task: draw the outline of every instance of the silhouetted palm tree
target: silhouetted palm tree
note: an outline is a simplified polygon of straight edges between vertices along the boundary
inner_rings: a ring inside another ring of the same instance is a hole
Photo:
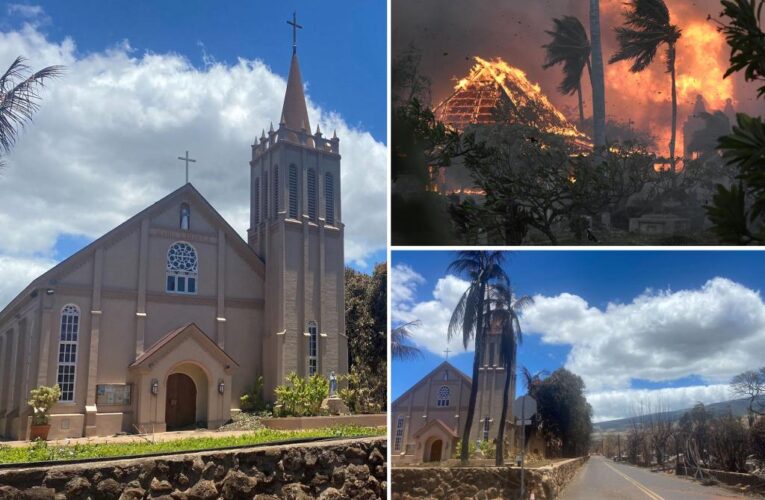
[[[5,154],[9,153],[16,140],[19,127],[23,127],[32,117],[39,107],[38,102],[40,98],[38,91],[43,86],[46,79],[58,77],[63,73],[63,66],[50,66],[29,75],[30,69],[23,57],[17,57],[7,70],[0,78],[0,153]]]
[[[618,51],[610,58],[609,63],[613,63],[624,60],[633,60],[630,72],[637,73],[647,68],[653,61],[659,48],[662,44],[666,44],[666,71],[671,74],[672,116],[672,126],[669,146],[672,171],[676,173],[675,145],[676,141],[677,109],[676,73],[675,65],[676,55],[676,44],[681,35],[681,30],[670,22],[670,13],[663,0],[631,0],[628,4],[632,8],[625,12],[625,27],[616,28],[617,39],[619,47]]]
[[[504,253],[497,251],[459,251],[454,261],[448,267],[448,271],[469,279],[469,286],[460,299],[451,316],[447,336],[449,340],[456,336],[461,336],[466,350],[471,340],[475,340],[475,349],[470,396],[468,406],[468,412],[462,437],[461,460],[464,464],[468,461],[470,431],[472,427],[478,388],[479,364],[484,345],[489,316],[489,308],[488,291],[491,286],[509,286],[509,280],[502,267]]]
[[[491,289],[491,303],[492,325],[496,325],[500,332],[500,362],[505,370],[505,380],[503,392],[503,402],[496,447],[495,463],[498,467],[504,465],[504,440],[507,423],[507,408],[512,402],[508,400],[512,389],[514,395],[515,381],[515,374],[517,355],[517,347],[522,341],[522,332],[518,315],[525,307],[533,303],[533,299],[528,296],[516,298],[513,293],[511,287],[498,286]]]
[[[606,144],[606,138],[605,129],[606,125],[605,110],[605,88],[600,25],[599,0],[590,0],[590,8],[589,12],[590,22],[591,60],[591,83],[593,100],[592,104],[593,112],[593,139],[596,150],[604,148]]]
[[[414,320],[391,330],[391,354],[393,358],[400,359],[402,360],[415,358],[421,356],[420,350],[416,347],[408,343],[411,338],[410,328],[416,326],[420,326],[421,322],[418,320]]]
[[[581,82],[585,65],[589,68],[591,79],[590,54],[590,43],[585,28],[577,17],[566,16],[561,19],[553,19],[555,29],[545,32],[553,38],[549,44],[543,46],[546,50],[546,61],[542,68],[546,69],[559,64],[563,64],[564,79],[557,89],[564,95],[572,95],[577,92],[578,97],[580,128],[584,126],[584,115]]]

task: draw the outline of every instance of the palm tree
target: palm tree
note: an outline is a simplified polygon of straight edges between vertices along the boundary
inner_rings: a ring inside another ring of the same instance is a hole
[[[39,89],[44,86],[46,79],[60,77],[63,73],[63,66],[50,66],[29,75],[30,69],[23,58],[19,55],[0,78],[0,151],[4,154],[8,154],[15,143],[19,127],[23,127],[26,123],[39,108]]]
[[[624,60],[633,60],[630,72],[637,73],[643,71],[652,63],[660,46],[666,43],[666,71],[671,74],[672,118],[671,140],[669,144],[672,172],[676,174],[675,142],[676,144],[677,106],[676,75],[675,65],[676,55],[676,44],[681,35],[681,30],[676,26],[671,24],[669,11],[663,0],[631,0],[628,5],[632,8],[625,13],[625,26],[616,28],[617,38],[619,49],[609,60],[610,64]]]
[[[606,143],[605,126],[605,88],[600,25],[599,0],[590,0],[590,9],[589,13],[590,19],[591,61],[591,82],[593,101],[593,137],[595,149],[600,150],[605,147]]]
[[[402,360],[415,358],[421,356],[420,350],[416,347],[408,343],[411,339],[411,333],[410,328],[420,326],[421,322],[418,320],[414,320],[391,330],[391,354],[393,358]]]
[[[470,395],[467,416],[462,437],[461,460],[464,465],[468,461],[469,438],[474,416],[478,387],[479,365],[484,346],[489,314],[489,301],[487,300],[489,287],[499,285],[509,286],[509,280],[502,267],[504,253],[497,251],[459,251],[455,260],[448,267],[447,271],[467,278],[470,284],[460,299],[452,314],[448,329],[448,341],[461,334],[464,347],[466,350],[471,340],[475,340],[475,351]]]
[[[578,99],[580,123],[580,127],[584,127],[584,114],[581,81],[585,66],[587,66],[592,80],[592,72],[590,64],[590,45],[586,31],[579,19],[573,16],[566,16],[561,19],[553,19],[555,26],[552,31],[545,31],[553,38],[550,43],[542,47],[546,49],[546,61],[542,68],[547,69],[555,65],[563,64],[564,79],[557,89],[564,95],[578,94]]]
[[[544,377],[548,376],[549,372],[546,370],[542,370],[532,373],[526,366],[522,366],[522,374],[526,388],[526,393],[534,398],[536,390],[541,383]],[[530,431],[535,428],[538,428],[541,421],[541,416],[539,412],[531,418],[532,424],[527,432],[525,425],[523,432],[525,433],[524,438],[524,444],[527,444]]]
[[[492,302],[491,306],[492,324],[498,325],[500,332],[500,362],[505,370],[505,380],[503,392],[503,403],[497,440],[495,458],[497,467],[504,465],[504,442],[507,417],[507,410],[510,403],[509,398],[512,386],[514,395],[515,381],[515,373],[517,354],[517,345],[522,342],[522,332],[518,315],[521,310],[532,303],[533,299],[528,296],[517,298],[512,294],[512,288],[508,287],[497,286],[492,289]]]

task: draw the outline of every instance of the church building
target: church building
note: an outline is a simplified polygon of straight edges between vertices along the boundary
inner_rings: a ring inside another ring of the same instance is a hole
[[[0,312],[0,436],[10,439],[26,439],[31,421],[29,390],[37,386],[58,384],[63,393],[52,411],[49,439],[140,432],[157,432],[201,426],[214,429],[226,422],[239,407],[239,399],[262,375],[265,400],[273,400],[273,391],[291,371],[301,376],[348,372],[348,358],[344,319],[344,227],[342,223],[339,138],[325,139],[319,129],[311,132],[295,44],[279,127],[263,133],[251,147],[250,224],[246,242],[189,182],[36,278]]]
[[[437,462],[453,458],[466,424],[472,379],[447,361],[444,361],[393,402],[391,406],[392,440],[392,457],[395,464]],[[499,362],[499,334],[489,332],[484,352],[475,354],[481,356],[479,363],[478,392],[473,420],[470,433],[470,441],[476,443],[496,440],[501,419],[504,383],[506,370]],[[511,383],[507,416],[506,438],[508,443],[514,443],[514,433],[512,405],[515,392],[515,379]]]

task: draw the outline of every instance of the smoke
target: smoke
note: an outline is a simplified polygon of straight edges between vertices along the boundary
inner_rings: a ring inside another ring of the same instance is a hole
[[[422,53],[420,71],[432,81],[432,104],[438,103],[452,92],[455,82],[466,75],[472,65],[472,55],[487,58],[499,57],[526,72],[532,82],[538,82],[553,103],[575,123],[577,102],[575,96],[562,96],[556,91],[562,77],[560,68],[542,69],[544,50],[542,46],[551,38],[544,31],[552,29],[552,19],[571,14],[578,17],[589,31],[589,2],[582,0],[512,0],[501,2],[485,0],[392,0],[392,40],[393,58],[412,45]],[[677,48],[678,100],[678,154],[682,153],[682,125],[691,112],[697,95],[702,94],[710,109],[722,109],[727,98],[732,99],[735,110],[762,116],[765,105],[756,99],[756,86],[737,74],[723,81],[722,76],[728,67],[729,48],[713,22],[706,20],[710,14],[716,20],[722,8],[718,0],[666,0],[673,22],[684,31]],[[623,24],[624,0],[601,0],[601,27],[604,63],[606,67],[606,102],[608,119],[625,122],[632,121],[635,127],[657,137],[661,152],[666,152],[671,120],[671,86],[664,62],[664,51],[660,52],[651,67],[641,74],[630,74],[628,62],[607,65],[617,46],[614,28]],[[586,75],[583,80],[586,114],[591,115],[591,88]]]

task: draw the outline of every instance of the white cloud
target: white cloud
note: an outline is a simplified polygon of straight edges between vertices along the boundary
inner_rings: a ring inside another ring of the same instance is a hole
[[[591,393],[587,393],[587,400],[593,408],[593,421],[598,422],[632,417],[640,414],[641,405],[645,413],[686,409],[692,407],[699,402],[706,404],[714,403],[728,400],[734,397],[726,384],[714,384],[716,385],[677,387],[654,389],[624,389],[617,391],[608,391]]]
[[[24,18],[35,18],[44,15],[44,10],[41,6],[37,5],[17,4],[8,4],[7,10],[9,14],[16,14]]]
[[[278,122],[286,81],[261,61],[240,60],[233,67],[211,61],[201,70],[177,54],[135,54],[126,41],[105,51],[80,56],[71,38],[55,44],[30,24],[19,30],[0,34],[0,65],[8,65],[17,55],[24,55],[35,70],[54,63],[67,66],[65,77],[49,82],[34,122],[23,130],[0,178],[0,254],[9,257],[52,256],[56,239],[62,234],[76,234],[96,238],[183,184],[183,164],[175,159],[188,149],[197,162],[191,168],[191,181],[240,234],[245,235],[248,224],[250,144],[271,121]],[[346,227],[346,260],[364,265],[370,254],[385,247],[387,149],[367,132],[348,126],[339,115],[323,111],[309,101],[310,120],[328,134],[337,129],[343,161],[342,176],[343,214]],[[308,78],[334,78],[342,75],[304,75]],[[10,298],[0,296],[0,304]]]
[[[5,304],[9,302],[25,288],[29,283],[55,264],[55,262],[51,260],[43,258],[17,258],[0,255],[0,291],[0,304]]]
[[[626,304],[611,303],[603,310],[590,306],[580,297],[564,293],[555,297],[535,296],[535,303],[522,314],[525,331],[540,334],[544,342],[572,345],[565,367],[581,376],[590,391],[629,388],[631,379],[643,379],[660,382],[696,375],[711,383],[722,382],[744,369],[762,365],[761,353],[765,351],[765,306],[758,292],[727,279],[718,277],[708,281],[700,289],[656,292],[648,291]]]
[[[418,320],[422,323],[410,329],[412,341],[418,346],[438,355],[442,355],[447,346],[454,353],[464,352],[464,348],[461,337],[447,340],[448,325],[453,311],[462,295],[468,288],[468,283],[452,275],[448,275],[438,280],[432,293],[433,299],[421,302],[416,301],[417,288],[426,282],[423,277],[406,265],[395,265],[391,271],[392,295],[392,318],[394,323]],[[467,350],[472,352],[474,345],[471,340]]]

